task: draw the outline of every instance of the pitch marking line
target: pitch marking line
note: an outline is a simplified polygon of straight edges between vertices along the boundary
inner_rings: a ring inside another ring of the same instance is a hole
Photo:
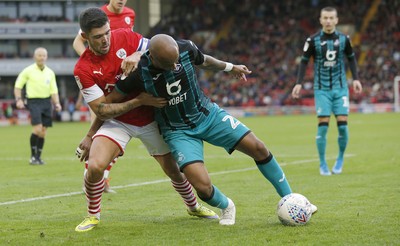
[[[82,191],[78,192],[72,192],[68,193],[60,194],[45,196],[30,198],[18,200],[5,202],[0,202],[0,206],[10,205],[14,204],[30,202],[36,201],[56,198],[61,197],[67,197],[77,195],[81,195]],[[121,189],[131,187],[135,187],[148,185],[161,183],[166,182],[170,182],[170,179],[162,179],[153,181],[137,183],[132,184],[116,186],[112,186],[113,189]],[[212,173],[210,173],[210,176],[214,176],[231,173],[245,172],[257,169],[257,167],[253,167],[249,168],[239,169],[234,170],[224,171]],[[294,161],[289,163],[281,162],[280,165],[283,166],[291,165],[295,165],[312,162],[317,162],[320,160],[318,159],[306,159],[308,160],[304,160]],[[353,157],[356,155],[352,154],[347,154],[349,155],[345,155],[345,157]],[[331,160],[336,158],[327,158],[327,160]]]

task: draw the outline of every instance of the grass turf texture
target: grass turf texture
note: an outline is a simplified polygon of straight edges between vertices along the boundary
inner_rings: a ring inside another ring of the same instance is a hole
[[[86,214],[86,200],[81,193],[83,165],[79,163],[74,155],[75,148],[88,129],[88,123],[57,123],[48,130],[43,156],[46,166],[30,166],[28,162],[30,153],[29,146],[30,126],[14,126],[0,128],[0,245],[251,245],[279,245],[286,244],[309,245],[400,245],[400,180],[399,176],[400,150],[400,114],[352,114],[349,121],[350,141],[347,149],[343,174],[325,177],[319,175],[318,160],[315,144],[316,119],[313,115],[257,117],[240,119],[248,126],[265,142],[282,166],[294,192],[301,193],[320,208],[305,227],[286,227],[280,224],[275,211],[279,198],[271,184],[264,179],[251,159],[236,151],[230,157],[223,149],[205,144],[205,161],[213,182],[217,186],[235,202],[237,210],[236,225],[229,227],[220,226],[217,221],[210,221],[190,217],[185,210],[185,206],[156,162],[148,156],[140,141],[135,139],[129,144],[125,156],[120,159],[111,171],[111,185],[116,188],[117,194],[105,194],[103,198],[101,222],[98,227],[88,233],[78,233],[73,230]],[[328,134],[327,158],[331,168],[337,153],[337,128],[332,118]]]

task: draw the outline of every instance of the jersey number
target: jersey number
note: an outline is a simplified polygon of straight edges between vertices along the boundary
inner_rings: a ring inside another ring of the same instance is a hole
[[[343,101],[343,107],[349,107],[349,101],[347,96],[344,96],[342,97]]]
[[[239,124],[240,124],[242,123],[238,120],[237,120],[231,116],[229,115],[225,116],[222,120],[224,122],[225,122],[229,119],[232,129],[236,129]]]

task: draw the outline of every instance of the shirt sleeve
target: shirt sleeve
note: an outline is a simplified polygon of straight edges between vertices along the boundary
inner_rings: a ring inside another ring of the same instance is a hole
[[[349,36],[346,36],[346,40],[345,49],[344,51],[346,55],[349,62],[349,67],[353,77],[353,80],[358,80],[359,78],[358,74],[357,63],[354,51],[353,50]]]
[[[50,94],[57,94],[58,92],[58,88],[57,86],[55,73],[52,70],[51,72],[52,76],[51,74],[50,89]]]
[[[74,77],[77,84],[86,102],[88,102],[88,103],[97,99],[104,95],[104,93],[100,87],[94,82],[92,77],[83,71],[85,71],[84,67],[75,67],[74,73]]]
[[[190,49],[193,54],[193,58],[194,62],[195,65],[199,65],[203,64],[205,60],[204,55],[199,49],[192,41],[188,40],[189,44],[190,45],[188,45]]]
[[[140,89],[138,85],[142,81],[140,78],[138,70],[140,70],[139,67],[138,69],[131,73],[128,77],[123,80],[120,79],[116,84],[115,87],[116,91],[124,95],[126,95],[136,90]]]
[[[304,60],[308,62],[310,58],[314,55],[315,48],[313,40],[311,37],[308,37],[304,44],[303,51],[302,60]]]
[[[15,88],[22,89],[24,87],[28,80],[28,72],[26,67],[25,69],[23,69],[21,73],[18,76],[16,80],[15,87]]]
[[[310,57],[314,55],[314,49],[315,51],[314,43],[311,37],[308,37],[305,42],[304,46],[303,47],[303,55],[302,55],[298,70],[296,82],[296,84],[301,84],[304,78],[305,73],[307,65],[310,59]]]

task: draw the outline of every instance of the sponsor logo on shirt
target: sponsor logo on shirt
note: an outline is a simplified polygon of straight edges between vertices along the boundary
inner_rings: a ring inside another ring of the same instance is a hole
[[[98,74],[103,75],[102,70],[102,69],[101,67],[98,71],[94,70],[93,73],[94,74]]]
[[[130,17],[126,16],[128,17],[125,17],[125,23],[129,25],[131,22],[131,21]]]
[[[125,59],[127,56],[127,51],[126,53],[125,49],[122,48],[120,49],[116,52],[117,57],[121,59]]]

